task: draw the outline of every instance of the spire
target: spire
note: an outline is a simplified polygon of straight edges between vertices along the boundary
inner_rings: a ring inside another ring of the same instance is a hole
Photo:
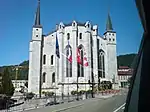
[[[40,0],[38,0],[38,5],[35,17],[35,22],[34,27],[41,27],[40,20]]]
[[[108,12],[108,16],[106,26],[106,31],[112,31],[113,30],[112,25],[110,14]]]

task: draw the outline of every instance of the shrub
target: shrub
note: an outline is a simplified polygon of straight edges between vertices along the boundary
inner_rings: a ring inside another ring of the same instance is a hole
[[[42,94],[45,94],[47,92],[43,91],[42,90]]]
[[[76,95],[77,93],[77,91],[71,91],[72,96],[73,95]]]
[[[51,97],[56,93],[53,92],[45,92],[45,96]]]
[[[35,94],[31,92],[26,94],[26,99],[32,99],[33,98]]]
[[[87,94],[91,94],[92,90],[87,90],[86,92]]]
[[[85,90],[81,90],[80,89],[79,94],[84,94],[86,91]]]

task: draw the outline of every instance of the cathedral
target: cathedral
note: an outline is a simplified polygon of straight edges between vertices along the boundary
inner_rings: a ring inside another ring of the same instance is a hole
[[[109,13],[108,16],[106,26],[106,30],[102,36],[98,34],[98,25],[93,25],[89,20],[84,23],[78,22],[74,20],[68,24],[61,22],[56,26],[56,30],[52,31],[47,34],[43,34],[43,27],[40,22],[40,1],[38,1],[38,5],[35,18],[35,23],[32,29],[32,37],[30,42],[29,53],[29,64],[28,87],[28,92],[32,92],[38,94],[42,92],[51,91],[56,92],[57,95],[71,93],[71,91],[79,90],[90,90],[91,88],[90,81],[96,84],[100,81],[109,81],[114,84],[118,84],[117,66],[116,43],[116,33],[113,29],[111,19]]]

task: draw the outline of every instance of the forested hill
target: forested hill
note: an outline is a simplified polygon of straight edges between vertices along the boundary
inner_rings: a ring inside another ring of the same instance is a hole
[[[118,67],[121,66],[125,66],[132,67],[134,60],[134,59],[137,54],[124,54],[126,55],[121,55],[117,56],[118,66]],[[27,78],[28,74],[28,71],[29,61],[23,61],[23,62],[19,64],[20,67],[17,74],[18,74],[18,79],[27,79],[28,77]],[[2,72],[3,71],[5,67],[8,67],[10,72],[11,72],[11,79],[15,79],[16,72],[15,68],[17,65],[10,65],[12,66],[4,66],[0,67],[0,72]]]
[[[117,56],[117,59],[118,67],[121,66],[127,66],[132,68],[135,62],[135,57],[136,59],[137,54],[128,54],[124,55],[121,55]]]

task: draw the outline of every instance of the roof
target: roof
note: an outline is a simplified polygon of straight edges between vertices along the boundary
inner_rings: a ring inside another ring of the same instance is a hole
[[[119,66],[119,69],[129,69],[129,67],[127,66]]]
[[[80,26],[85,26],[86,22],[82,23],[83,22],[77,22],[76,20],[77,25]],[[57,29],[51,31],[47,34],[43,36],[47,36],[57,31],[55,30]],[[64,23],[64,26],[72,26],[72,22],[71,22],[67,24]],[[92,27],[91,26],[91,28],[92,28]]]
[[[83,23],[76,21],[77,25],[80,26],[85,26],[86,23]],[[72,22],[71,22],[67,24],[63,24],[66,26],[72,26]]]
[[[112,31],[113,29],[111,19],[109,12],[108,15],[106,26],[106,31]]]
[[[134,70],[133,69],[129,69],[125,71],[118,71],[118,75],[132,75]]]
[[[38,27],[38,28],[42,27],[40,23],[40,0],[38,0],[38,5],[35,17],[35,23],[33,27]]]

